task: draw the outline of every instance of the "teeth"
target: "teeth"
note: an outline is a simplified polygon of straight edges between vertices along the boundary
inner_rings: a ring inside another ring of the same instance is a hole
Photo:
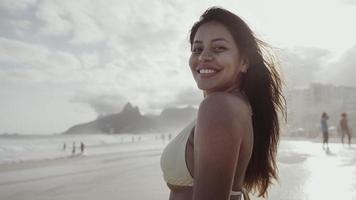
[[[210,69],[202,69],[198,71],[200,72],[198,73],[205,74],[214,73],[217,71]]]

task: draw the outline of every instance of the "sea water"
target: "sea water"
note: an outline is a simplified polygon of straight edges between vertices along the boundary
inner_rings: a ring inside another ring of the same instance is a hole
[[[162,140],[162,135],[157,133],[158,134],[115,134],[105,135],[107,134],[69,135],[58,134],[52,135],[0,135],[0,164],[5,164],[37,160],[54,159],[66,158],[71,156],[92,155],[119,152],[125,152],[158,149],[162,149],[167,141]],[[80,149],[80,144],[82,141],[85,146],[83,154]],[[75,142],[75,146],[73,147],[73,142]],[[75,147],[75,152],[72,151]],[[63,147],[65,143],[66,148]]]

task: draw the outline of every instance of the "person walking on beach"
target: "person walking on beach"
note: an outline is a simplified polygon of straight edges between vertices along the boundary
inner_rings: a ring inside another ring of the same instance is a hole
[[[85,153],[84,152],[85,146],[83,142],[81,142],[80,146],[81,154]]]
[[[66,149],[66,142],[64,142],[63,145],[62,151],[65,151]]]
[[[343,145],[344,143],[344,138],[346,134],[348,138],[348,143],[350,147],[351,143],[351,132],[349,127],[348,124],[347,114],[344,111],[341,115],[341,119],[339,123],[341,134],[341,141]]]
[[[73,142],[72,147],[72,154],[75,154],[76,150],[76,146],[75,142]]]
[[[329,150],[328,139],[329,138],[328,127],[327,121],[329,118],[329,117],[326,112],[323,112],[321,118],[321,129],[323,136],[323,146],[322,144],[323,149]]]
[[[227,10],[216,7],[208,8],[191,29],[189,38],[191,50],[189,65],[198,88],[203,92],[204,98],[199,107],[197,117],[168,143],[161,156],[161,168],[163,172],[163,177],[170,190],[170,199],[179,200],[248,200],[248,192],[256,192],[258,196],[265,196],[274,179],[277,179],[276,156],[280,130],[278,118],[278,111],[284,112],[285,101],[281,91],[281,80],[274,61],[268,54],[267,46],[255,36],[249,27],[241,18]]]

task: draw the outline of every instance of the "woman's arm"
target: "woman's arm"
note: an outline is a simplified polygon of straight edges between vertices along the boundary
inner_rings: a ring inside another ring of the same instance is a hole
[[[231,94],[218,92],[211,94],[203,100],[199,108],[196,128],[194,138],[194,181],[193,200],[228,200],[232,186],[240,148],[244,133],[246,133],[247,127],[248,109],[246,105],[242,100]]]

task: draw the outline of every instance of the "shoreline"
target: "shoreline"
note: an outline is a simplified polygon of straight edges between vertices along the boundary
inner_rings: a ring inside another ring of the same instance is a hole
[[[0,165],[0,199],[13,200],[43,200],[47,199],[56,200],[67,200],[78,199],[95,200],[128,199],[167,200],[169,196],[169,191],[163,179],[160,167],[160,156],[163,149],[163,144],[162,148],[124,152],[111,152],[106,154],[78,156],[66,159],[62,159],[35,161],[4,165]],[[356,171],[354,167],[356,163],[356,147],[346,148],[337,143],[330,143],[331,153],[326,153],[321,147],[321,143],[312,141],[283,139],[278,153],[277,162],[279,170],[279,182],[271,187],[268,199],[281,200],[308,199],[312,200],[316,199],[333,200],[338,198],[347,200],[356,199]],[[251,194],[251,200],[260,199]]]

